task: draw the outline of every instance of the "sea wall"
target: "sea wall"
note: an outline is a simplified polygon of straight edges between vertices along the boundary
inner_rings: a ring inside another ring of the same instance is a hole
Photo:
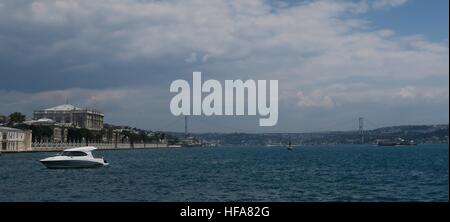
[[[8,151],[6,152],[36,152],[61,151],[65,149],[86,146],[93,146],[99,149],[106,149],[110,150],[119,149],[132,149],[155,148],[167,148],[170,146],[165,143],[136,143],[132,144],[128,143],[87,143],[89,144],[83,143],[31,143],[31,149],[26,150]]]

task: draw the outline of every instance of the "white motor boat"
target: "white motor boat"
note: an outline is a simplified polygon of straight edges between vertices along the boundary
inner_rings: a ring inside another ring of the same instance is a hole
[[[81,147],[77,148],[65,149],[62,153],[56,156],[50,157],[41,160],[39,161],[47,167],[47,168],[54,169],[77,168],[92,168],[104,166],[108,165],[107,161],[103,158],[96,158],[92,155],[92,151],[98,149],[95,147]]]

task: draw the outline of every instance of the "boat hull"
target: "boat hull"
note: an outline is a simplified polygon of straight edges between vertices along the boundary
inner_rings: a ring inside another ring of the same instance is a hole
[[[107,165],[106,163],[96,162],[98,161],[80,160],[41,160],[40,162],[45,166],[50,169],[60,169],[79,168],[94,168],[101,167]]]

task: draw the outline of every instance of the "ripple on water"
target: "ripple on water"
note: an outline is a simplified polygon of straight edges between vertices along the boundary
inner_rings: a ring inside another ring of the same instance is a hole
[[[99,151],[100,155],[108,159],[111,165],[103,168],[79,170],[49,170],[37,161],[50,153],[32,153],[6,154],[0,157],[0,201],[448,201],[448,145],[421,145],[402,149],[383,148],[368,146],[325,146],[303,147],[288,153],[285,148],[269,147],[237,147],[210,149],[201,148],[179,149],[163,149]]]

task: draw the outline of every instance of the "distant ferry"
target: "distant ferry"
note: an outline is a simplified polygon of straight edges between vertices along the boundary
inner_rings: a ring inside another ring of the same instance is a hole
[[[398,139],[394,141],[390,140],[384,140],[378,141],[377,145],[380,146],[412,146],[417,145],[413,140],[407,141],[401,138],[398,138]]]

